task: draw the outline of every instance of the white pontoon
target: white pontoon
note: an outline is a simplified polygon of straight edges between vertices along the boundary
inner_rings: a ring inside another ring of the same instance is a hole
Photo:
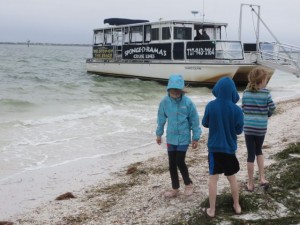
[[[240,40],[225,40],[224,32],[227,26],[227,23],[212,23],[208,22],[175,20],[152,22],[144,20],[135,20],[116,18],[105,19],[103,23],[109,23],[108,27],[94,30],[93,57],[87,60],[87,71],[91,73],[114,76],[125,77],[133,77],[145,79],[166,81],[171,74],[182,74],[187,83],[206,84],[213,84],[220,78],[226,76],[230,77],[235,81],[237,85],[243,85],[247,83],[247,74],[253,68],[259,65],[266,67],[271,76],[275,69],[284,69],[299,75],[299,59],[297,61],[287,53],[291,51],[299,51],[299,49],[293,47],[292,49],[277,42],[260,42],[257,35],[257,39],[255,43],[244,43]],[[258,27],[261,20],[258,9],[257,17]],[[241,31],[241,18],[240,20],[240,33]],[[242,7],[246,4],[242,4],[241,9],[242,16]],[[253,5],[249,6],[253,9]]]

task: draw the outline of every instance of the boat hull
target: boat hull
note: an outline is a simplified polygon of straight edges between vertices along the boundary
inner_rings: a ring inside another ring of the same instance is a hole
[[[87,62],[87,72],[96,74],[113,76],[118,77],[133,77],[143,79],[164,81],[168,80],[169,76],[172,74],[181,74],[186,82],[189,83],[209,85],[215,84],[221,77],[230,77],[239,85],[244,85],[248,83],[247,75],[251,69],[258,65],[247,65],[218,64],[220,65],[212,64],[175,63],[125,63],[103,62]],[[273,69],[272,73],[275,71]]]
[[[234,82],[238,85],[247,85],[248,81],[248,75],[251,70],[252,69],[258,65],[253,66],[245,65],[244,66],[240,66],[236,72],[233,78]],[[271,78],[274,73],[275,69],[273,68],[263,66],[259,65],[260,67],[264,67],[264,68],[267,72],[269,76],[269,79],[271,79]]]

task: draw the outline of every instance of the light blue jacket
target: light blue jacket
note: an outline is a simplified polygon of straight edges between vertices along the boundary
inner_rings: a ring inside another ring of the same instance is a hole
[[[167,121],[166,138],[168,144],[177,145],[188,145],[191,143],[191,139],[195,141],[198,141],[202,132],[199,123],[199,116],[196,108],[193,102],[188,97],[183,94],[181,98],[175,99],[171,98],[168,93],[168,96],[165,96],[160,103],[158,111],[157,124],[156,135],[161,137],[164,133],[164,126]],[[184,81],[180,75],[173,75],[170,79],[168,85],[167,90],[174,88],[175,89],[184,89]]]

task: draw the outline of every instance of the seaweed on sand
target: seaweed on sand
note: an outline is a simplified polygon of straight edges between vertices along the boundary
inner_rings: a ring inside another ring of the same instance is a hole
[[[272,184],[269,189],[265,190],[262,188],[254,193],[242,192],[240,194],[240,202],[242,209],[242,215],[234,215],[232,208],[233,203],[230,193],[223,193],[217,196],[217,208],[216,217],[212,219],[207,217],[201,212],[200,208],[207,207],[209,204],[207,199],[194,209],[193,209],[187,214],[180,215],[169,223],[173,225],[204,225],[208,224],[212,225],[217,224],[248,225],[291,225],[300,223],[300,196],[299,192],[300,188],[300,165],[299,161],[300,153],[300,143],[293,143],[286,149],[274,156],[276,162],[267,168],[268,172],[267,175]]]

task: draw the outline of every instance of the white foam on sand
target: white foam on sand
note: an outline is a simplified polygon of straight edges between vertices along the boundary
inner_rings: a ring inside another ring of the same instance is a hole
[[[145,160],[151,157],[160,155],[164,152],[154,143],[150,143],[140,147],[143,149],[132,149],[128,151],[112,154],[101,157],[83,158],[69,162],[45,168],[30,170],[26,170],[13,176],[0,181],[0,202],[6,204],[0,204],[0,220],[7,219],[19,213],[23,213],[33,208],[38,206],[42,203],[53,200],[62,193],[69,192],[79,191],[84,187],[88,186],[105,179],[109,177],[112,172],[116,172],[123,167],[132,163]]]

